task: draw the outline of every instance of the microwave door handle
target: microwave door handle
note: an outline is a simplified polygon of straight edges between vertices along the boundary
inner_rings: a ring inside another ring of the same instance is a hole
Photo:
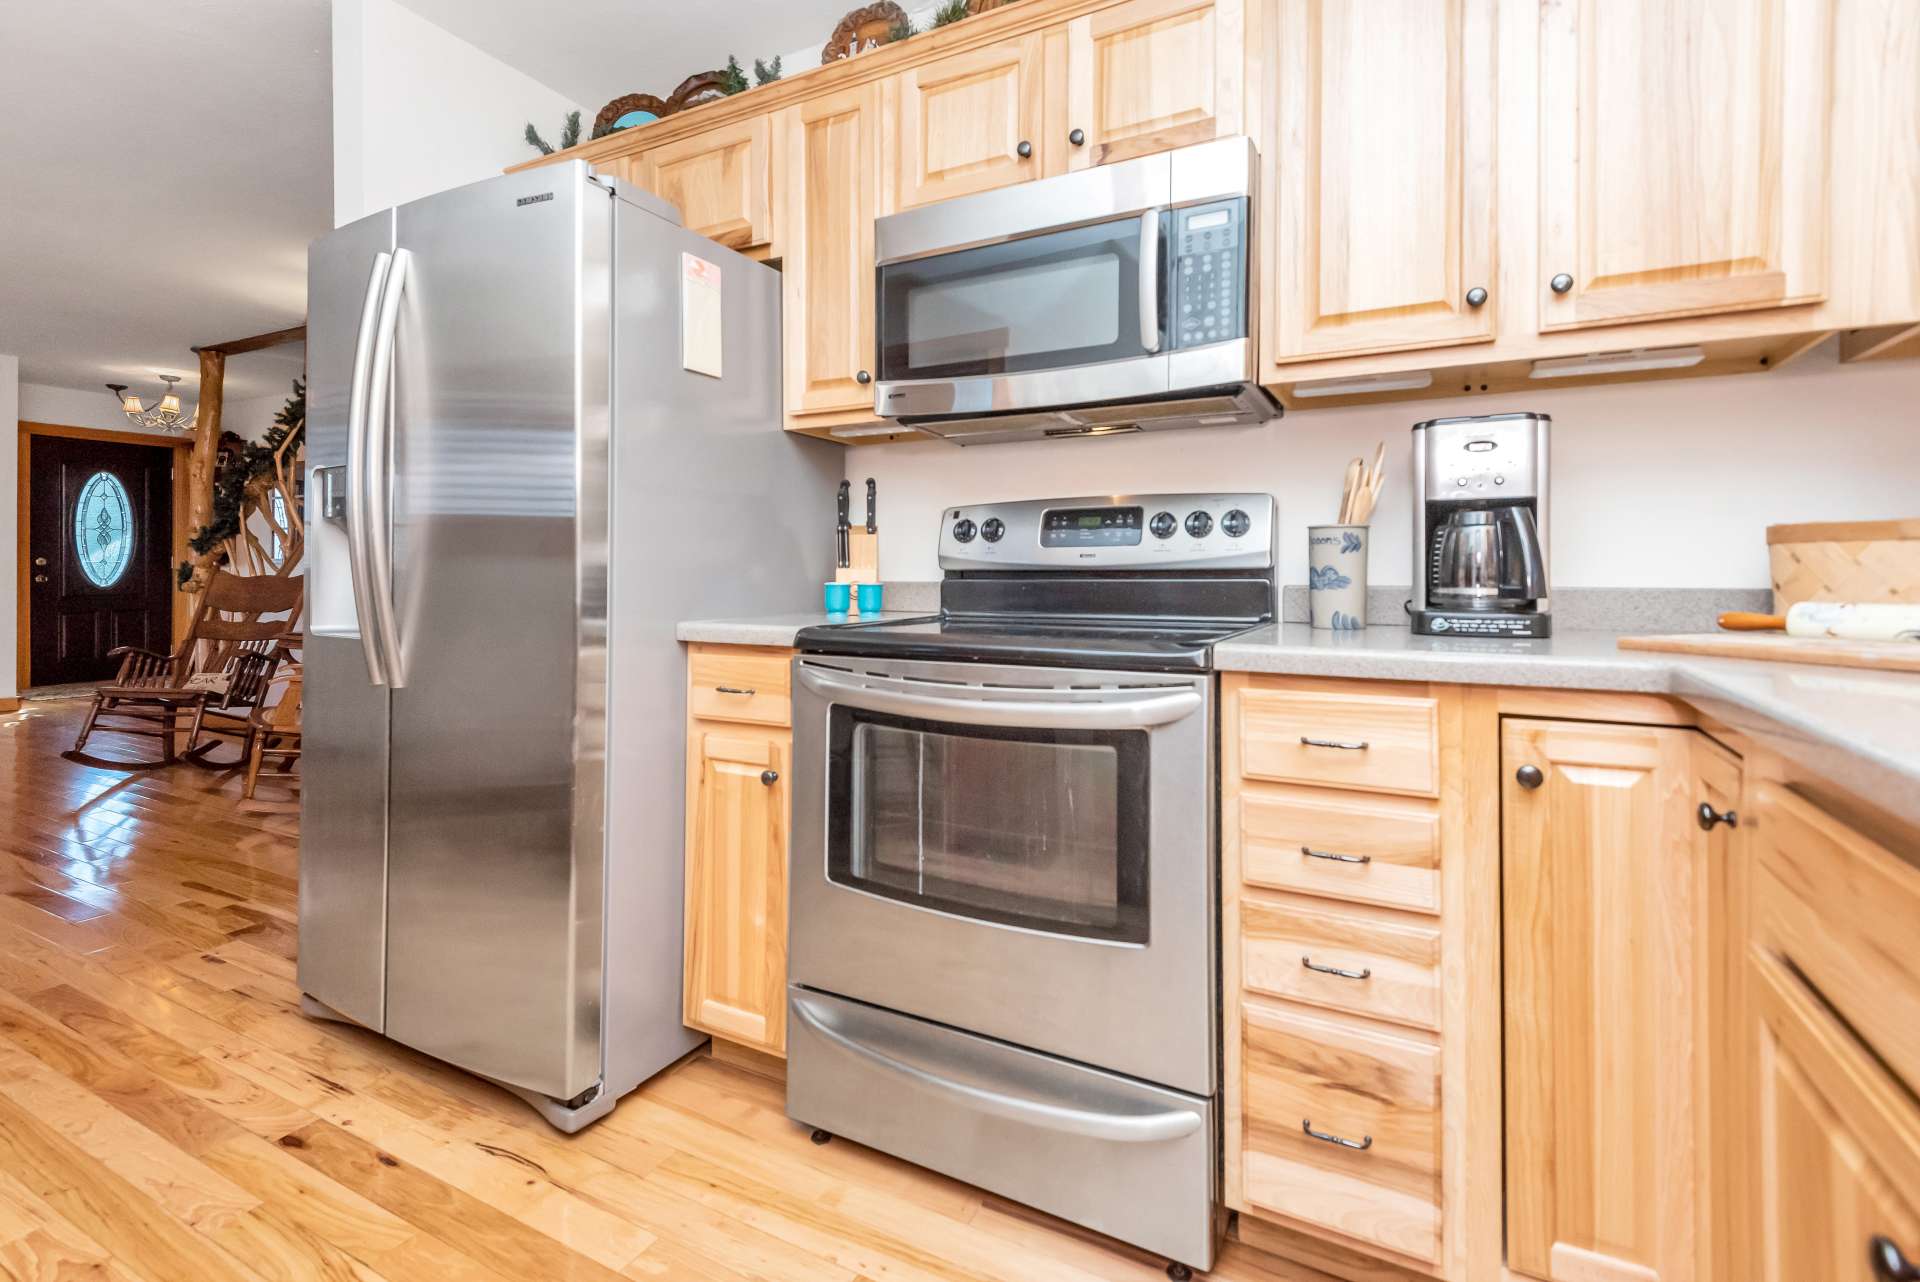
[[[348,409],[344,523],[354,617],[370,682],[377,687],[386,683],[385,667],[380,656],[377,633],[371,621],[373,596],[367,540],[370,533],[368,411],[370,377],[377,318],[394,256],[384,251],[374,257],[355,342]]]
[[[1140,214],[1138,263],[1140,308],[1139,321],[1141,347],[1148,353],[1157,353],[1161,346],[1160,258],[1161,240],[1160,222],[1161,210],[1153,207]]]
[[[1201,710],[1201,694],[1190,689],[1107,695],[1097,701],[1002,700],[943,696],[883,688],[832,678],[802,666],[797,672],[803,688],[836,704],[879,713],[930,719],[965,725],[1053,729],[1139,729],[1171,724]]]
[[[1202,1119],[1196,1111],[1172,1110],[1145,1112],[1081,1108],[1078,1101],[1054,1100],[1009,1094],[973,1083],[954,1080],[833,1027],[804,996],[796,993],[790,998],[792,1011],[807,1029],[836,1048],[906,1080],[927,1091],[955,1099],[971,1110],[1041,1129],[1114,1143],[1154,1143],[1176,1140],[1200,1130]]]

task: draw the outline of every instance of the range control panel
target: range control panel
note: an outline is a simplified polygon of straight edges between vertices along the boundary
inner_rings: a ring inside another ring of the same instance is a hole
[[[1248,239],[1246,228],[1248,202],[1243,197],[1174,210],[1171,216],[1172,285],[1169,298],[1170,346],[1175,349],[1187,349],[1246,337]]]
[[[943,570],[1089,569],[1096,570],[1270,568],[1275,562],[1276,500],[1267,493],[1203,493],[1037,500],[953,507],[943,510],[938,555]]]

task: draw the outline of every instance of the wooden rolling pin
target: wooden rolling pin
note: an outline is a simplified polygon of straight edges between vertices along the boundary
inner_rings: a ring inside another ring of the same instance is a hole
[[[1794,605],[1785,616],[1732,611],[1718,616],[1719,627],[1731,631],[1785,631],[1789,636],[1831,638],[1853,640],[1920,640],[1920,605],[1888,603],[1844,603],[1804,602]]]

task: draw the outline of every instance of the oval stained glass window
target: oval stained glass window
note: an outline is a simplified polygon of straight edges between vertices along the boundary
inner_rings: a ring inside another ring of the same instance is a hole
[[[133,536],[129,495],[121,480],[102,470],[89,477],[82,487],[74,511],[76,553],[82,572],[96,587],[110,587],[122,577],[131,559]]]

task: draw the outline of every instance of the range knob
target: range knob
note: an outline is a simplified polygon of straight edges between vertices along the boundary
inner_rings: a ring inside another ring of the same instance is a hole
[[[973,520],[963,518],[955,523],[951,530],[955,540],[961,543],[969,543],[974,539],[977,528]]]
[[[1185,522],[1185,530],[1191,536],[1197,538],[1203,537],[1210,533],[1213,528],[1213,519],[1209,513],[1203,510],[1195,510],[1187,515]]]
[[[1006,529],[1003,521],[996,517],[990,517],[980,527],[981,536],[989,543],[996,543],[1004,537]]]
[[[1251,521],[1249,516],[1244,510],[1234,509],[1223,515],[1221,522],[1221,529],[1230,538],[1241,538],[1250,531]]]
[[[1149,522],[1149,530],[1155,537],[1163,540],[1172,537],[1178,529],[1178,520],[1171,512],[1162,511],[1155,514]]]

